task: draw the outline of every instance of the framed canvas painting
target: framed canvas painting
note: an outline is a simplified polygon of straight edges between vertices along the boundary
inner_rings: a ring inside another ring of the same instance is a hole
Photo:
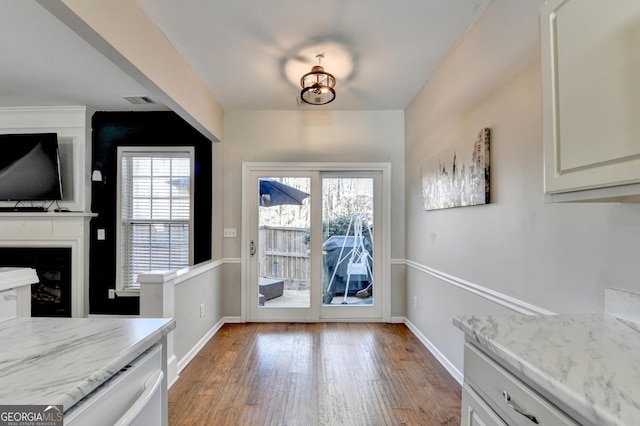
[[[422,166],[422,191],[424,210],[432,210],[486,204],[490,203],[490,128],[482,128],[475,141],[464,142],[456,145],[441,153],[428,159]]]

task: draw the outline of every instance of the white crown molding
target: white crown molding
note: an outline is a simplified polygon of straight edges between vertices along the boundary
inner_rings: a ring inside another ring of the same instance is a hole
[[[0,128],[6,129],[11,128],[15,129],[34,128],[55,128],[59,129],[70,128],[85,128],[90,117],[95,111],[90,108],[83,106],[52,106],[50,107],[0,107]]]

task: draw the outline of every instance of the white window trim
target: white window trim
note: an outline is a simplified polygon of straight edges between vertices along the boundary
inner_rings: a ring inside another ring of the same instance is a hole
[[[191,172],[191,177],[190,196],[191,200],[190,207],[190,234],[189,263],[193,266],[194,252],[193,238],[194,234],[194,209],[195,165],[195,148],[190,146],[119,146],[117,149],[117,168],[116,227],[116,283],[115,288],[117,297],[137,297],[141,294],[139,287],[133,287],[127,286],[121,281],[122,263],[121,249],[122,243],[122,215],[121,211],[122,207],[122,180],[121,176],[122,170],[122,158],[124,153],[167,153],[172,152],[188,154],[190,159]]]

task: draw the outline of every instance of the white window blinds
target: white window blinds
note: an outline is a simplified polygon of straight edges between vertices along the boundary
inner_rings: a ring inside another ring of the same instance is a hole
[[[189,151],[132,151],[122,150],[121,155],[121,187],[120,247],[121,251],[120,268],[121,286],[125,288],[138,288],[137,275],[153,270],[173,270],[183,268],[190,265],[191,256],[192,206],[192,159]]]

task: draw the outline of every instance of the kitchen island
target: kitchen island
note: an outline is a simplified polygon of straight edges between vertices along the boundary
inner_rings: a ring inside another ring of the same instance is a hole
[[[465,382],[463,386],[463,424],[474,424],[473,415],[486,424],[536,424],[637,425],[640,418],[640,327],[637,323],[607,314],[579,315],[525,316],[456,316],[453,323],[465,333]]]
[[[74,407],[84,404],[88,408],[87,400],[99,396],[99,388],[108,386],[109,382],[142,355],[155,348],[157,362],[164,374],[158,373],[157,378],[164,377],[160,388],[162,416],[165,425],[167,404],[166,391],[166,335],[175,328],[175,321],[171,319],[133,318],[20,318],[0,323],[0,340],[2,347],[0,354],[0,405],[14,404],[27,405],[63,405],[66,425],[67,415],[73,413]]]

